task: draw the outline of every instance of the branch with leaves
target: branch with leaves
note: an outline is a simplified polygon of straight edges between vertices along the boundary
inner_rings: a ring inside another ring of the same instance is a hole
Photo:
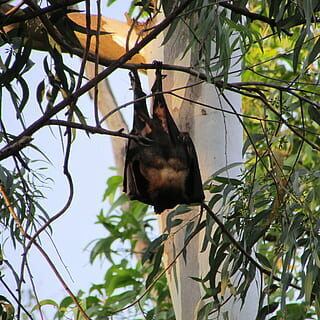
[[[57,269],[56,269],[55,265],[47,254],[44,250],[30,235],[26,233],[18,217],[14,211],[12,207],[11,203],[3,187],[3,186],[0,185],[0,192],[10,213],[14,219],[18,227],[20,232],[23,237],[29,240],[33,243],[50,266],[50,267],[62,285],[79,309],[81,313],[85,319],[90,320],[90,319],[79,303],[76,297],[69,288]],[[20,302],[19,305],[20,307]]]

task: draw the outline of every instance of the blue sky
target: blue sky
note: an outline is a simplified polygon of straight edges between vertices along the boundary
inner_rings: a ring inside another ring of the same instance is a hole
[[[54,231],[52,238],[66,268],[62,264],[51,241],[48,236],[42,235],[42,244],[49,255],[55,262],[58,269],[74,293],[81,289],[86,291],[92,283],[102,281],[106,268],[103,264],[90,265],[89,260],[90,249],[84,250],[90,241],[107,235],[101,226],[95,224],[96,217],[103,205],[101,201],[108,177],[115,173],[108,168],[114,166],[110,139],[106,136],[93,135],[89,138],[84,132],[78,132],[76,140],[73,144],[70,162],[70,171],[73,177],[75,187],[74,200],[69,210],[57,221],[52,226]],[[54,136],[48,128],[44,128],[34,135],[34,143],[49,157],[53,164],[35,163],[34,168],[46,166],[48,168],[42,173],[53,179],[45,193],[47,198],[42,204],[47,208],[49,214],[53,215],[61,209],[67,199],[68,191],[66,180],[63,175],[63,154],[57,129],[53,130]],[[29,261],[40,300],[49,298],[58,301],[64,297],[66,293],[42,257],[34,247],[30,253]],[[132,93],[129,89],[128,71],[119,70],[109,78],[119,105],[132,99]],[[43,78],[42,65],[43,53],[36,53],[30,58],[36,63],[25,78],[32,91],[36,92],[36,86]],[[14,250],[9,241],[5,241],[8,235],[3,232],[0,236],[0,241],[3,246],[6,256],[17,268],[21,260],[21,250]],[[109,8],[103,8],[103,16],[124,20],[124,13],[128,5],[122,1],[118,1]],[[9,125],[10,133],[20,133],[22,129],[16,120],[13,108],[8,100],[3,106],[7,111],[3,116]],[[88,119],[88,124],[93,118],[92,103],[87,95],[82,97],[78,104]],[[37,103],[31,98],[26,111],[26,123],[29,124],[40,115]],[[81,62],[76,57],[72,59],[65,57],[73,67],[77,68]],[[13,285],[13,279],[10,273],[5,273],[5,280]],[[0,283],[0,294],[9,295]],[[130,125],[131,110],[126,112]],[[27,149],[26,154],[35,155],[34,151]],[[28,284],[24,287],[27,291]],[[35,158],[41,158],[39,154]],[[31,88],[33,82],[35,87]]]

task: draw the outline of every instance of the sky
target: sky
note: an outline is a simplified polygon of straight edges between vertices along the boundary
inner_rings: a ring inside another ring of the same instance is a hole
[[[87,290],[92,283],[103,281],[106,265],[97,263],[93,266],[89,262],[89,255],[90,249],[85,249],[92,240],[106,236],[105,229],[101,226],[95,224],[97,215],[103,206],[102,199],[108,177],[112,176],[115,172],[109,169],[114,165],[110,140],[108,136],[91,135],[89,139],[84,132],[78,132],[76,140],[72,146],[70,169],[73,178],[75,189],[73,202],[69,210],[52,225],[54,231],[52,239],[63,262],[62,263],[49,237],[42,234],[42,246],[54,261],[59,271],[75,295],[80,290]],[[42,204],[51,216],[58,212],[64,205],[68,195],[66,180],[63,174],[63,154],[57,129],[51,130],[44,128],[34,135],[33,143],[46,153],[52,164],[40,162],[34,164],[34,168],[41,167],[48,167],[42,172],[54,181],[49,183],[50,188],[45,190],[46,199]],[[52,272],[42,256],[33,248],[30,253],[29,261],[40,300],[45,299],[52,299],[59,302],[67,294]],[[129,83],[128,72],[120,69],[110,76],[110,82],[119,105],[132,100],[132,94]],[[42,60],[45,53],[37,53],[30,56],[35,64],[27,74],[25,78],[32,91],[36,92],[36,85],[43,79],[38,76],[43,75],[42,68]],[[21,260],[21,250],[15,250],[7,239],[8,235],[0,230],[0,242],[4,249],[5,257],[17,267]],[[10,129],[11,133],[18,134],[22,130],[15,117],[15,113],[8,97],[4,96],[3,108],[6,108],[3,116]],[[124,13],[128,6],[127,2],[117,1],[109,8],[103,8],[103,15],[125,21]],[[29,124],[40,115],[37,103],[32,97],[26,110],[25,121]],[[92,104],[87,94],[79,100],[79,105],[84,113],[89,116],[88,123],[93,119]],[[72,59],[65,57],[72,66],[80,65],[80,60],[76,57]],[[14,281],[11,273],[5,272],[5,280],[13,285]],[[9,297],[9,293],[0,285],[0,294]],[[36,154],[29,148],[24,151],[31,156]],[[125,114],[130,122],[130,110]],[[35,158],[42,158],[38,153]],[[9,161],[1,163],[5,166]],[[51,314],[50,307],[46,310]],[[31,88],[34,82],[35,87]]]

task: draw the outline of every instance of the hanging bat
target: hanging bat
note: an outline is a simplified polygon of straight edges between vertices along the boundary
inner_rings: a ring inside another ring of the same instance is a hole
[[[149,115],[148,110],[146,105],[145,94],[142,90],[140,80],[137,71],[130,73],[131,82],[134,93],[134,114],[133,127],[131,134],[139,136],[145,140],[141,142],[130,139],[128,143],[125,163],[124,180],[124,190],[132,200],[138,200],[147,204],[153,205],[156,213],[161,213],[163,210],[172,208],[178,204],[188,204],[201,202],[204,198],[202,184],[196,152],[192,141],[188,133],[179,131],[170,113],[162,92],[162,85],[161,62],[155,62],[157,67],[156,70],[156,78],[152,90],[153,96],[152,115],[152,119]]]

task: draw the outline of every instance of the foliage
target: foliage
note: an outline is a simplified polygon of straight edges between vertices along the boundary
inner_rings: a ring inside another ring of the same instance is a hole
[[[96,316],[98,320],[108,315],[117,314],[124,317],[129,315],[126,306],[137,300],[132,306],[136,309],[132,313],[141,318],[141,312],[148,319],[174,319],[173,312],[165,277],[160,278],[150,290],[149,285],[155,275],[163,269],[160,265],[161,259],[157,258],[162,255],[164,238],[160,236],[151,242],[150,237],[155,237],[153,230],[154,218],[147,214],[148,206],[137,201],[129,201],[125,195],[119,194],[119,190],[122,186],[122,177],[115,176],[108,179],[108,187],[105,193],[105,200],[111,200],[111,209],[101,211],[98,217],[98,223],[106,229],[108,236],[94,241],[91,251],[90,262],[94,263],[96,259],[105,259],[111,263],[105,274],[104,282],[100,284],[94,284],[90,289],[90,298],[92,302],[90,306],[91,313],[89,317]],[[70,307],[74,307],[72,300],[66,298],[59,306],[59,310],[70,310]],[[150,243],[150,250],[143,255],[139,248],[145,249]],[[57,318],[62,319],[65,312],[60,311]],[[84,300],[89,299],[85,296]]]
[[[78,107],[78,98],[95,85],[95,78],[82,87],[84,65],[74,71],[65,61],[62,50],[83,56],[71,29],[62,36],[66,11],[61,10],[61,20],[55,15],[39,15],[37,28],[20,18],[31,13],[18,7],[7,16],[2,11],[3,28],[11,22],[23,22],[15,32],[2,33],[0,67],[0,124],[1,160],[7,159],[0,167],[1,196],[0,201],[2,235],[24,250],[24,255],[19,272],[3,257],[0,246],[1,283],[5,284],[4,270],[10,270],[16,281],[16,288],[9,290],[10,296],[0,295],[0,316],[4,319],[12,319],[16,308],[18,320],[23,315],[32,319],[32,312],[45,305],[51,305],[57,308],[56,318],[91,319],[106,319],[113,315],[149,319],[175,319],[161,260],[165,245],[173,228],[184,222],[186,226],[185,247],[181,254],[185,255],[191,238],[205,228],[205,237],[202,250],[208,250],[210,267],[205,278],[194,278],[204,289],[203,305],[198,312],[198,319],[206,319],[217,312],[233,295],[245,302],[249,287],[259,277],[262,284],[257,319],[314,319],[320,316],[319,201],[320,189],[319,185],[320,171],[318,157],[320,143],[318,134],[320,122],[318,85],[320,45],[318,15],[320,8],[318,1],[222,1],[191,1],[182,14],[172,20],[166,34],[164,46],[182,23],[188,25],[190,40],[186,47],[186,52],[191,49],[198,54],[194,68],[201,79],[213,83],[224,99],[227,90],[243,94],[243,114],[237,116],[244,128],[245,138],[243,150],[245,164],[241,175],[230,179],[226,173],[234,164],[215,173],[207,180],[205,187],[211,196],[208,200],[209,209],[203,206],[205,219],[197,225],[194,221],[183,221],[182,214],[189,210],[186,206],[180,206],[168,214],[166,233],[155,236],[153,219],[145,205],[130,201],[118,192],[122,182],[121,176],[109,178],[104,200],[110,200],[110,210],[101,210],[97,221],[107,231],[107,237],[94,241],[89,262],[96,263],[98,259],[106,260],[110,266],[105,274],[104,283],[93,284],[88,294],[81,291],[75,296],[68,290],[68,296],[59,303],[48,299],[37,301],[30,312],[22,302],[22,286],[30,247],[36,247],[45,257],[39,236],[42,231],[52,230],[50,224],[68,210],[73,197],[73,181],[68,169],[72,143],[76,139],[75,128],[90,132],[129,137],[120,131],[113,132],[102,129],[98,120],[92,127],[87,124],[87,115]],[[63,170],[69,185],[69,197],[63,210],[54,216],[49,216],[39,202],[43,197],[43,188],[50,179],[43,174],[43,160],[47,161],[46,152],[31,144],[32,136],[49,124],[67,127],[65,137],[60,126],[61,143],[64,149]],[[24,78],[34,66],[30,58],[37,46],[32,31],[40,30],[40,42],[48,47],[42,62],[43,71],[36,83],[29,84]],[[151,1],[133,1],[130,13],[133,17],[150,17],[157,12]],[[230,83],[229,76],[237,66],[231,56],[242,63],[242,83]],[[20,135],[15,134],[5,121],[8,111],[15,115],[22,131]],[[161,4],[168,18],[175,6],[186,2],[162,0]],[[30,96],[37,102],[41,116],[26,121],[26,115],[35,109]],[[35,3],[25,1],[34,13],[40,10]],[[107,77],[112,71],[111,67],[104,73]],[[110,0],[105,3],[110,6],[114,1]],[[10,111],[4,99],[10,102]]]

